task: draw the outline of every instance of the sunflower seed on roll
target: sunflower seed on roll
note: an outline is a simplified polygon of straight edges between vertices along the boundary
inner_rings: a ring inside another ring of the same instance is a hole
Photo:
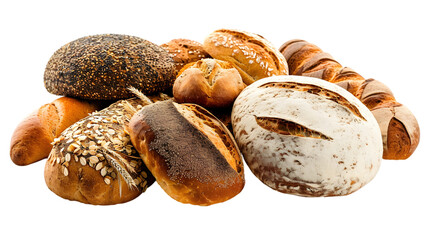
[[[134,96],[126,89],[133,87],[146,94],[161,92],[172,87],[175,77],[175,63],[166,50],[155,44],[139,37],[116,34],[99,34],[80,38],[66,44],[54,53],[47,64],[44,75],[44,84],[49,93],[85,99],[110,100],[115,100],[129,98]]]

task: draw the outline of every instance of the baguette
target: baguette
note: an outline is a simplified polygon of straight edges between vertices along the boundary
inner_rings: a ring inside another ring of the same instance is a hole
[[[420,132],[418,123],[415,117],[409,109],[400,103],[396,101],[391,90],[385,84],[373,79],[366,79],[351,69],[343,66],[332,58],[332,56],[324,52],[317,46],[302,40],[292,40],[283,44],[279,49],[288,62],[290,75],[299,75],[319,78],[337,84],[350,92],[369,108],[379,124],[381,130],[383,141],[383,159],[389,159],[396,160],[409,158],[415,150],[419,142],[420,136]]]
[[[102,102],[90,102],[67,97],[61,97],[50,103],[44,105],[24,119],[16,128],[11,138],[10,153],[11,160],[17,165],[24,166],[38,161],[47,158],[52,148],[51,142],[62,133],[61,132],[74,123],[87,116],[92,112],[102,108]]]

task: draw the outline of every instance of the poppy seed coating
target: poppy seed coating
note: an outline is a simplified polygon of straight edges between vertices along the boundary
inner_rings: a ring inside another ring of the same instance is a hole
[[[173,59],[169,56],[168,52],[159,46],[141,38],[132,36],[115,34],[104,34],[84,37],[75,40],[63,46],[54,53],[47,64],[44,75],[44,83],[47,90],[52,94],[68,96],[85,99],[104,100],[111,100],[128,98],[134,95],[127,89],[132,86],[146,94],[150,94],[162,91],[172,87],[175,77],[175,67]]]

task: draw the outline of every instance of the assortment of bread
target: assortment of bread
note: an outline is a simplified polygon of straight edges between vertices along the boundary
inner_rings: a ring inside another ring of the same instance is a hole
[[[413,153],[419,142],[419,127],[411,112],[395,100],[391,91],[384,85],[372,79],[366,80],[349,68],[344,68],[317,47],[302,40],[293,40],[285,44],[278,50],[267,40],[259,35],[238,30],[220,29],[209,34],[202,43],[186,39],[174,39],[159,46],[141,38],[127,35],[105,34],[83,37],[66,44],[55,52],[47,63],[44,76],[45,86],[49,93],[64,96],[41,107],[18,125],[11,139],[10,153],[12,161],[18,165],[27,165],[46,158],[44,177],[48,188],[60,197],[89,204],[104,205],[123,203],[136,198],[155,182],[172,198],[180,202],[205,206],[227,201],[241,192],[245,185],[243,159],[254,174],[264,183],[277,191],[304,196],[340,196],[355,192],[374,178],[382,159],[406,159]]]

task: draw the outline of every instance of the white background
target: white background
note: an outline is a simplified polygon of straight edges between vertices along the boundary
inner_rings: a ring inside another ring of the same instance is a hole
[[[0,205],[0,239],[87,239],[91,238],[128,239],[136,237],[140,239],[233,239],[429,239],[428,227],[429,221],[428,173],[429,167],[427,133],[427,95],[429,45],[428,30],[429,18],[425,1],[355,1],[351,4],[344,1],[221,1],[122,1],[105,1],[3,1],[0,5],[0,66],[2,114],[1,118]],[[182,204],[172,199],[156,184],[135,200],[124,204],[109,206],[92,206],[59,198],[46,187],[43,176],[44,160],[25,167],[14,166],[9,156],[10,138],[14,129],[22,119],[40,106],[57,98],[46,91],[43,84],[44,68],[53,52],[68,42],[84,36],[105,33],[133,34],[160,45],[175,38],[186,38],[202,42],[208,34],[219,28],[239,29],[260,34],[278,47],[290,39],[301,38],[317,45],[345,66],[349,66],[365,77],[378,79],[390,87],[398,100],[412,110],[420,124],[422,138],[416,152],[406,161],[384,161],[376,178],[356,193],[343,197],[321,198],[305,198],[279,193],[265,186],[246,168],[246,186],[240,194],[227,202],[207,207]]]

